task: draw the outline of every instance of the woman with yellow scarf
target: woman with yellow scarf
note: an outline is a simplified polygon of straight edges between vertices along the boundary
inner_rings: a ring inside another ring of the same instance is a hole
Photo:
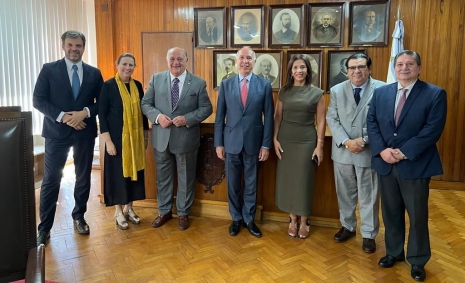
[[[145,199],[144,171],[145,167],[145,150],[147,146],[148,128],[148,121],[142,113],[140,107],[140,101],[144,94],[141,82],[130,78],[136,65],[134,56],[126,52],[118,57],[116,63],[118,71],[114,78],[107,80],[102,87],[99,99],[99,117],[101,137],[105,144],[104,171],[104,199],[106,206],[115,206],[115,221],[119,228],[124,230],[129,228],[128,220],[135,224],[140,224],[140,218],[134,211],[132,207],[132,201]]]

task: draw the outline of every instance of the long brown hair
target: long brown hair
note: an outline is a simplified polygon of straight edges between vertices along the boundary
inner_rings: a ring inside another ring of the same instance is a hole
[[[286,90],[291,89],[294,83],[294,80],[292,76],[292,68],[295,61],[299,60],[303,60],[306,66],[307,70],[307,75],[305,79],[305,85],[311,85],[312,79],[311,75],[313,74],[310,62],[307,56],[302,54],[296,54],[289,60],[287,68],[286,83],[283,88],[283,90]]]

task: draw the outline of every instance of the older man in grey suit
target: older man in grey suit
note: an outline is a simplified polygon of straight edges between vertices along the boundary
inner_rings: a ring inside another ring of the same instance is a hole
[[[178,178],[177,197],[176,203],[179,220],[178,226],[179,230],[186,230],[189,226],[188,216],[194,199],[197,153],[200,142],[200,129],[199,124],[212,113],[212,106],[206,90],[206,81],[188,72],[185,67],[188,59],[186,50],[175,47],[167,51],[167,60],[169,71],[160,72],[153,75],[141,104],[142,111],[153,124],[152,129],[152,144],[155,154],[157,181],[158,216],[151,225],[156,228],[160,227],[172,218],[173,194],[173,178],[176,164]]]
[[[332,155],[340,215],[341,228],[334,237],[335,242],[345,242],[356,234],[357,221],[355,212],[357,204],[357,196],[360,203],[361,229],[363,240],[362,249],[367,253],[373,253],[376,249],[375,239],[379,230],[379,210],[378,181],[376,173],[371,167],[371,151],[367,133],[366,119],[367,113],[374,90],[385,83],[371,78],[371,58],[364,54],[360,53],[351,55],[345,63],[348,70],[348,80],[338,84],[331,88],[331,99],[328,107],[327,122],[333,136]]]

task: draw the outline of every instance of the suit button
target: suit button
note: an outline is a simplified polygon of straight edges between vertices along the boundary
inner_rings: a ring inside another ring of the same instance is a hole
[[[397,136],[397,133],[394,133],[394,136]]]

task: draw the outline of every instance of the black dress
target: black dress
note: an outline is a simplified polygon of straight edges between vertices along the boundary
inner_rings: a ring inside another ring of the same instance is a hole
[[[109,132],[111,138],[118,153],[114,156],[109,155],[105,148],[104,169],[104,199],[106,206],[113,206],[119,204],[123,205],[133,201],[145,199],[144,169],[137,172],[137,181],[131,181],[131,178],[124,178],[122,166],[122,141],[123,119],[123,104],[115,78],[112,78],[104,83],[99,98],[99,111],[100,133]],[[138,89],[140,100],[144,96],[142,85],[139,81],[135,80],[135,83]],[[148,121],[141,111],[143,123],[143,129],[148,131]],[[130,94],[129,84],[126,85]]]

